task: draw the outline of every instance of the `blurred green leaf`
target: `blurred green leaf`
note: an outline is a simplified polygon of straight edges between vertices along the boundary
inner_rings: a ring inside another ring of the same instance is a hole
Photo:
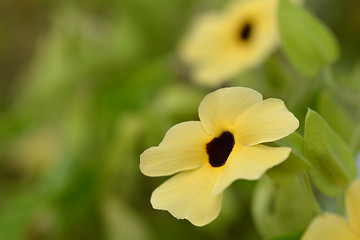
[[[277,185],[268,178],[262,178],[258,183],[254,191],[252,206],[252,212],[255,225],[257,229],[263,238],[273,238],[281,236],[293,234],[303,230],[310,222],[313,216],[311,208],[305,191],[298,177],[291,185],[287,186]]]
[[[165,117],[173,116],[177,119],[182,119],[185,121],[189,119],[197,119],[197,110],[200,103],[205,94],[194,88],[183,84],[174,83],[172,85],[164,87],[155,99],[154,98],[152,109],[156,110],[158,113]]]
[[[304,141],[304,140],[302,136],[299,133],[295,132],[286,137],[279,140],[276,142],[281,146],[288,147],[292,148],[292,153],[298,157],[301,158],[304,163],[304,165],[309,165],[307,159],[306,161],[303,155]]]
[[[0,239],[13,240],[24,239],[28,226],[36,215],[42,212],[47,211],[48,205],[47,207],[46,201],[49,196],[48,192],[43,191],[39,185],[33,184],[31,190],[29,189],[17,192],[12,192],[12,194],[3,198],[2,199],[0,210]]]
[[[303,231],[302,231],[298,233],[285,236],[268,239],[271,240],[300,240],[303,233]]]
[[[308,77],[315,76],[322,66],[333,62],[338,58],[340,50],[337,42],[335,38],[326,26],[319,21],[308,12],[290,1],[286,0],[282,0],[279,9],[279,27],[280,35],[283,47],[285,53],[296,69]]]
[[[284,138],[276,142],[279,146],[289,147],[293,149],[290,155],[287,160],[280,164],[267,171],[267,175],[273,179],[276,182],[280,184],[289,184],[297,177],[297,173],[306,169],[310,168],[310,163],[305,159],[303,155],[304,141],[302,136],[296,132],[295,132]]]
[[[301,159],[295,155],[291,153],[287,160],[286,160],[282,163],[268,170],[266,174],[274,181],[279,184],[284,185],[289,185],[293,183],[297,176],[297,173],[304,170],[306,167]]]
[[[320,115],[326,120],[329,125],[345,142],[349,143],[355,128],[355,125],[349,114],[331,94],[327,91],[323,91],[319,96],[318,107]]]
[[[360,93],[360,80],[359,82],[360,76],[360,63],[359,61],[355,63],[350,67],[346,65],[345,65],[340,68],[336,69],[336,79],[341,86],[354,93]]]
[[[312,166],[309,171],[309,173],[316,186],[324,193],[331,196],[337,195],[343,188],[347,184],[356,177],[356,168],[354,159],[349,148],[339,136],[333,131],[322,117],[313,110],[309,109],[305,121],[304,153],[307,160],[309,160]]]
[[[104,201],[103,207],[102,208],[105,225],[107,239],[110,240],[124,239],[141,240],[151,239],[149,235],[149,231],[143,220],[140,217],[138,212],[130,206],[121,200],[113,197],[107,197]]]

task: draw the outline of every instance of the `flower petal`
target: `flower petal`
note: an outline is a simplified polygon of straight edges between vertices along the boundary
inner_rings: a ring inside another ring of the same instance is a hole
[[[232,52],[224,52],[216,55],[216,60],[210,61],[210,60],[202,64],[197,66],[194,70],[192,77],[196,83],[200,85],[214,87],[218,87],[222,83],[230,79],[239,72],[249,67],[244,59],[239,59],[239,57],[236,53]],[[212,55],[211,58],[215,58]]]
[[[206,150],[206,145],[212,138],[205,132],[200,122],[198,121],[190,121],[178,124],[169,129],[163,140],[158,147],[152,147],[143,152],[140,156],[140,168],[143,174],[150,176],[161,176],[170,175],[180,171],[198,168],[205,161],[207,161],[208,157]]]
[[[234,43],[233,38],[234,32],[228,27],[231,27],[220,14],[212,13],[208,13],[198,17],[194,22],[191,29],[181,43],[179,54],[181,58],[193,68],[194,72],[194,80],[203,85],[216,86],[224,80],[239,71],[239,65],[242,66],[242,59],[239,61],[239,52]]]
[[[299,127],[299,122],[295,116],[287,109],[283,101],[279,99],[270,98],[256,104],[249,108],[236,119],[235,126],[235,139],[240,143],[246,145],[253,145],[264,142],[274,141],[284,137],[295,131]]]
[[[222,194],[214,196],[211,195],[211,191],[219,173],[208,165],[204,165],[203,167],[194,170],[182,172],[171,178],[157,188],[153,193],[151,197],[151,205],[156,209],[169,211],[173,216],[179,219],[188,219],[193,224],[197,226],[202,226],[211,222],[218,216],[221,208]]]
[[[184,39],[180,48],[180,55],[184,61],[190,65],[194,71],[194,80],[199,83],[205,85],[215,86],[232,77],[238,72],[254,66],[264,60],[267,55],[278,45],[277,18],[276,16],[278,0],[249,0],[247,1],[237,1],[229,6],[227,10],[220,14],[211,13],[197,18],[189,32]],[[245,41],[238,37],[241,32],[241,27],[248,23],[251,23],[251,37]]]
[[[260,145],[255,146],[245,146],[235,147],[229,157],[229,158],[223,168],[224,168],[222,173],[218,180],[215,184],[212,194],[215,195],[221,192],[226,188],[233,182],[238,179],[243,179],[252,180],[259,179],[264,172],[270,168],[286,160],[290,153],[291,149],[284,147],[271,147]]]
[[[214,136],[218,135],[225,130],[228,130],[233,127],[234,122],[237,116],[246,109],[262,100],[262,95],[256,91],[248,88],[240,87],[232,87],[228,88],[223,88],[215,91],[209,94],[204,98],[199,107],[199,117],[203,127],[210,134]]]
[[[357,179],[351,184],[347,190],[346,195],[346,208],[350,223],[353,228],[357,233],[360,237],[360,179]]]
[[[304,240],[344,240],[355,240],[357,239],[348,222],[343,218],[339,216],[329,213],[325,213],[315,218],[301,239]]]
[[[179,54],[182,59],[188,63],[196,65],[200,62],[204,60],[209,58],[209,56],[214,55],[214,46],[217,46],[217,42],[219,42],[219,38],[222,35],[213,35],[217,32],[222,30],[221,25],[220,19],[218,14],[210,12],[199,16],[195,19],[189,32],[180,43]]]

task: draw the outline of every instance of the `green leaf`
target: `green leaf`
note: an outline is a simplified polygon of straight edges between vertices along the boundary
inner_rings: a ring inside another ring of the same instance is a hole
[[[309,173],[314,183],[321,191],[330,196],[334,196],[338,194],[342,188],[355,178],[356,174],[356,168],[354,159],[349,148],[339,136],[333,131],[322,117],[313,110],[309,109],[306,116],[305,121],[304,153],[305,156],[312,166],[309,171]]]
[[[287,160],[280,164],[274,167],[267,171],[267,175],[273,180],[279,184],[286,185],[291,184],[296,177],[299,172],[310,168],[310,164],[305,158],[303,154],[304,142],[303,138],[299,133],[294,132],[285,138],[277,141],[276,143],[281,146],[288,147],[292,148],[292,151],[290,155]]]
[[[287,0],[282,0],[279,7],[279,30],[283,48],[285,53],[291,62],[298,71],[309,77],[315,76],[321,67],[335,61],[338,57],[340,52],[338,43],[333,35],[328,28],[308,12],[299,6]]]
[[[281,146],[288,147],[292,148],[292,153],[303,160],[305,165],[309,165],[307,161],[304,157],[303,154],[304,140],[302,136],[299,133],[295,132],[286,137],[279,140],[276,142]]]
[[[299,232],[298,233],[285,236],[278,237],[276,238],[272,238],[268,240],[300,240],[302,235],[303,235],[303,231]]]
[[[354,122],[351,118],[346,110],[328,91],[324,91],[319,95],[318,106],[319,112],[327,122],[330,126],[345,142],[349,143],[353,134],[354,130],[356,127]]]
[[[296,178],[294,182],[289,186],[277,185],[268,178],[264,177],[258,182],[254,192],[251,210],[255,226],[263,239],[275,238],[281,236],[285,236],[300,232],[308,225],[313,217],[313,213],[307,197],[307,194],[299,178]]]

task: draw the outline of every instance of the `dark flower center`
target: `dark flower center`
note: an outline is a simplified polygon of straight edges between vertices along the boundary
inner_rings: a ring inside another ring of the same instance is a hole
[[[243,24],[242,24],[239,30],[239,36],[238,36],[242,42],[246,42],[251,38],[253,30],[253,24],[251,22],[247,21]]]
[[[209,163],[214,167],[219,167],[224,165],[228,158],[232,150],[235,143],[233,134],[227,131],[222,133],[219,137],[215,138],[210,142],[206,145],[206,149],[207,153],[209,156]]]

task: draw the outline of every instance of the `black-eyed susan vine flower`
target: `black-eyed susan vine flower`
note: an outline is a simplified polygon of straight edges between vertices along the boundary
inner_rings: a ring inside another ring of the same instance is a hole
[[[302,238],[302,240],[346,240],[360,240],[360,179],[357,179],[350,185],[346,192],[345,201],[346,205],[346,209],[348,220],[338,215],[330,213],[324,213],[314,219],[305,233]]]
[[[179,53],[181,58],[192,68],[194,81],[206,85],[217,85],[243,70],[254,66],[261,62],[278,44],[277,15],[277,8],[279,0],[244,0],[232,2],[223,13],[209,13],[198,17],[194,22],[192,27],[181,43]]]
[[[175,217],[179,219],[187,219],[195,225],[200,226],[207,224],[217,217],[221,209],[222,193],[232,182],[238,179],[256,180],[268,169],[284,161],[292,149],[285,147],[271,147],[260,144],[266,142],[275,141],[288,135],[297,129],[299,123],[293,114],[288,111],[282,100],[271,98],[263,100],[262,95],[256,91],[248,88],[238,87],[220,89],[207,95],[201,103],[198,110],[200,121],[191,121],[180,123],[172,127],[166,134],[163,140],[158,147],[152,147],[143,152],[140,157],[140,168],[143,174],[150,176],[163,176],[177,174],[155,189],[151,197],[151,204],[156,209],[169,211]]]

